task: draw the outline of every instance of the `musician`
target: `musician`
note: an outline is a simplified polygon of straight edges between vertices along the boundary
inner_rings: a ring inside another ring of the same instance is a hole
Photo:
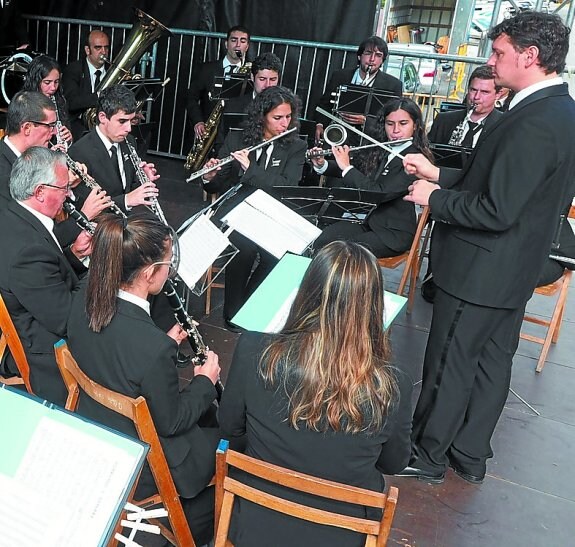
[[[492,67],[487,65],[483,65],[474,69],[469,79],[466,97],[467,110],[459,110],[440,113],[434,119],[428,138],[431,143],[448,144],[470,148],[475,146],[483,129],[487,129],[493,124],[497,122],[502,113],[494,107],[503,92],[502,86],[496,85]],[[473,112],[468,116],[468,112],[473,108]]]
[[[410,446],[412,382],[408,376],[392,366],[389,341],[382,328],[383,306],[383,281],[381,271],[373,254],[359,244],[339,241],[325,246],[313,259],[304,277],[284,327],[278,334],[269,335],[252,332],[241,335],[235,350],[225,391],[221,401],[219,419],[228,439],[247,433],[246,455],[318,477],[380,492],[386,487],[382,473],[394,473],[408,461]],[[235,546],[287,546],[296,545],[339,546],[365,545],[365,536],[288,517],[240,500],[236,504],[231,527],[231,538]],[[377,511],[287,491],[283,488],[258,481],[256,485],[275,495],[336,512],[345,511],[358,517],[381,518]]]
[[[204,189],[209,193],[223,192],[238,182],[253,188],[266,189],[275,186],[296,186],[301,178],[305,157],[306,143],[292,133],[271,143],[268,147],[250,152],[249,148],[297,126],[299,111],[299,100],[289,89],[279,86],[274,86],[266,89],[258,95],[248,109],[244,130],[231,132],[227,137],[219,153],[219,159],[231,156],[235,160],[203,176]],[[226,268],[226,276],[224,304],[224,318],[228,326],[233,327],[229,322],[232,318],[277,262],[275,258],[240,234],[234,232],[229,239],[240,251]],[[206,167],[216,166],[219,160],[214,158],[206,162]],[[260,259],[259,265],[253,270],[254,262],[259,252]]]
[[[250,33],[248,29],[237,24],[228,30],[225,44],[226,54],[222,60],[204,63],[200,68],[198,76],[194,78],[188,93],[187,103],[186,107],[189,120],[193,128],[196,138],[201,138],[205,131],[205,122],[208,118],[213,108],[213,103],[210,102],[209,93],[213,91],[215,77],[222,77],[227,73],[236,72],[245,61],[250,44]]]
[[[358,65],[356,69],[343,69],[334,72],[331,76],[324,93],[319,101],[318,106],[327,111],[333,111],[333,106],[331,102],[333,93],[337,91],[339,86],[348,84],[359,85],[387,92],[401,97],[403,90],[402,81],[380,70],[388,55],[388,47],[386,42],[378,36],[371,36],[363,41],[359,46],[357,52]],[[351,124],[360,126],[365,124],[366,118],[363,114],[356,114],[340,112],[341,118]],[[325,121],[322,116],[318,114],[316,129],[316,141],[320,141],[323,136],[323,129]]]
[[[340,221],[326,227],[314,243],[314,248],[318,249],[329,242],[339,239],[358,242],[364,244],[378,257],[396,256],[408,250],[413,242],[417,224],[415,207],[401,198],[407,194],[409,185],[416,179],[404,171],[401,158],[392,155],[389,151],[376,147],[364,151],[351,161],[348,146],[337,146],[332,148],[336,161],[327,161],[321,156],[311,159],[318,173],[335,177],[341,186],[381,192],[380,200],[375,210],[369,215],[364,224]],[[390,149],[402,154],[419,152],[431,158],[425,133],[425,126],[420,108],[411,99],[401,98],[388,101],[377,116],[371,136],[381,142],[411,139],[411,141],[397,145],[390,145]]]
[[[83,163],[87,166],[88,172],[112,198],[121,209],[128,211],[139,205],[150,205],[152,199],[157,197],[159,192],[154,182],[158,177],[153,163],[143,163],[142,167],[150,181],[144,184],[139,183],[125,140],[129,138],[135,147],[135,142],[129,134],[132,129],[132,121],[136,117],[137,103],[134,93],[129,89],[121,85],[115,85],[102,90],[99,95],[96,107],[97,112],[96,127],[70,147],[69,155],[75,160]],[[89,190],[81,185],[77,192],[80,202]]]
[[[86,271],[80,260],[90,254],[91,237],[83,231],[69,247],[61,247],[54,234],[54,218],[61,210],[63,202],[70,193],[70,187],[65,159],[61,153],[43,147],[33,146],[24,151],[14,163],[10,184],[10,191],[13,198],[0,213],[0,230],[4,237],[0,238],[0,291],[20,337],[30,368],[32,388],[35,394],[63,407],[66,399],[66,390],[55,361],[53,344],[66,335],[67,321],[73,294],[78,282],[77,274]],[[3,372],[14,375],[17,371],[11,356],[7,356],[2,364]]]
[[[61,122],[60,135],[60,139],[71,145],[72,140],[72,134],[70,130],[70,121],[67,103],[60,85],[61,74],[62,72],[60,66],[56,60],[46,55],[40,55],[32,60],[29,66],[23,88],[26,91],[36,91],[40,92],[55,102],[57,118]]]
[[[412,464],[402,474],[440,483],[449,465],[464,479],[475,484],[482,482],[486,472],[486,461],[493,456],[490,440],[507,398],[513,355],[517,348],[526,302],[531,297],[557,228],[559,217],[574,195],[575,163],[572,147],[575,137],[575,104],[561,78],[569,45],[569,30],[558,16],[537,12],[523,12],[498,24],[488,33],[493,45],[488,64],[493,67],[496,84],[511,88],[516,93],[508,111],[481,142],[453,185],[449,172],[431,166],[420,156],[408,155],[405,160],[406,170],[422,178],[413,184],[406,199],[429,207],[436,221],[432,260],[437,290],[424,364],[422,389],[414,416]]]
[[[88,35],[84,47],[85,57],[66,66],[63,74],[62,83],[65,96],[67,100],[70,113],[74,140],[78,140],[88,128],[82,120],[82,114],[88,109],[97,105],[98,96],[97,89],[106,73],[106,67],[104,59],[109,57],[110,47],[110,40],[107,34],[100,30],[93,30]]]
[[[220,373],[217,354],[209,351],[206,363],[195,368],[193,380],[180,392],[176,364],[177,347],[186,337],[186,332],[178,325],[174,325],[167,333],[159,329],[151,319],[147,298],[160,292],[170,274],[175,272],[172,233],[170,228],[148,213],[131,215],[127,220],[115,215],[102,215],[94,234],[93,250],[87,284],[83,284],[71,307],[68,332],[68,344],[81,369],[99,384],[133,398],[143,396],[147,402],[169,466],[197,546],[209,543],[213,532],[213,488],[207,488],[215,469],[215,451],[220,437],[213,402],[216,397],[215,383]],[[87,398],[80,397],[79,413],[134,437],[138,435],[131,421]],[[157,492],[150,470],[146,464],[138,483],[136,498],[141,499]]]
[[[15,95],[8,107],[6,135],[0,142],[0,210],[6,207],[12,199],[9,191],[10,173],[17,158],[28,149],[34,146],[48,147],[55,133],[56,117],[54,103],[41,93],[32,91],[21,91]],[[91,220],[107,207],[109,199],[105,192],[92,191],[81,208],[82,212]],[[65,247],[74,241],[81,232],[72,218],[55,224],[54,232],[61,245]],[[70,174],[70,182],[73,188],[79,181],[75,175]]]

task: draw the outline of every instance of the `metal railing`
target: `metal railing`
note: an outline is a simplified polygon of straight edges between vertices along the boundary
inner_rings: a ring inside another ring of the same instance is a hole
[[[218,59],[225,54],[225,34],[172,28],[172,37],[160,39],[140,62],[139,72],[146,77],[171,78],[163,94],[150,108],[149,119],[155,126],[149,152],[183,159],[191,147],[193,138],[185,107],[188,89],[202,62]],[[281,39],[257,36],[252,36],[249,55],[250,59],[266,51],[272,51],[281,59],[284,67],[281,84],[293,90],[302,99],[302,117],[314,120],[315,105],[324,91],[330,75],[335,69],[355,67],[357,46]],[[63,66],[84,56],[83,41],[92,29],[104,29],[111,37],[111,59],[120,49],[132,26],[123,24],[106,22],[34,16],[26,16],[33,48],[56,58]],[[392,56],[408,59],[417,66],[421,59],[433,59],[438,66],[450,64],[451,70],[440,70],[437,88],[425,93],[412,92],[409,96],[413,96],[426,111],[426,121],[432,118],[432,110],[443,97],[461,98],[466,76],[474,65],[483,63],[486,59],[449,55],[426,55],[414,51],[394,52]]]

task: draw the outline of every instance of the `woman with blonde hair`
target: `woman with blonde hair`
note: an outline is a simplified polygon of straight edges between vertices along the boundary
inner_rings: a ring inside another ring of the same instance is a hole
[[[382,492],[385,485],[382,473],[392,474],[401,470],[408,462],[410,454],[411,400],[412,380],[392,366],[388,337],[383,328],[383,278],[375,256],[364,247],[356,243],[337,241],[325,246],[313,259],[303,279],[284,327],[276,334],[245,333],[240,338],[234,355],[219,414],[221,429],[231,438],[247,434],[246,454],[275,464],[327,479]],[[232,540],[235,546],[293,545],[294,537],[298,545],[360,546],[366,539],[355,533],[312,524],[276,513],[240,500],[232,524]],[[277,486],[254,481],[254,485],[272,493],[328,510],[342,511],[341,503],[286,491]],[[349,514],[362,517],[379,518],[370,508],[344,507]]]

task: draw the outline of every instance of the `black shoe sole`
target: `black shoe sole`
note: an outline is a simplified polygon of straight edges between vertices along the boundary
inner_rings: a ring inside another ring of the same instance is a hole
[[[478,484],[482,484],[485,476],[482,477],[473,475],[465,472],[458,468],[450,464],[451,469],[461,478],[467,482],[477,485]]]

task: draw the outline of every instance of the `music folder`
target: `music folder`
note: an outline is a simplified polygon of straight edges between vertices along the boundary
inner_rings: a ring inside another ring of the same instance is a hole
[[[103,547],[108,545],[124,506],[143,465],[149,446],[136,439],[112,430],[16,389],[0,385],[0,415],[5,417],[0,434],[0,523],[0,547]]]

